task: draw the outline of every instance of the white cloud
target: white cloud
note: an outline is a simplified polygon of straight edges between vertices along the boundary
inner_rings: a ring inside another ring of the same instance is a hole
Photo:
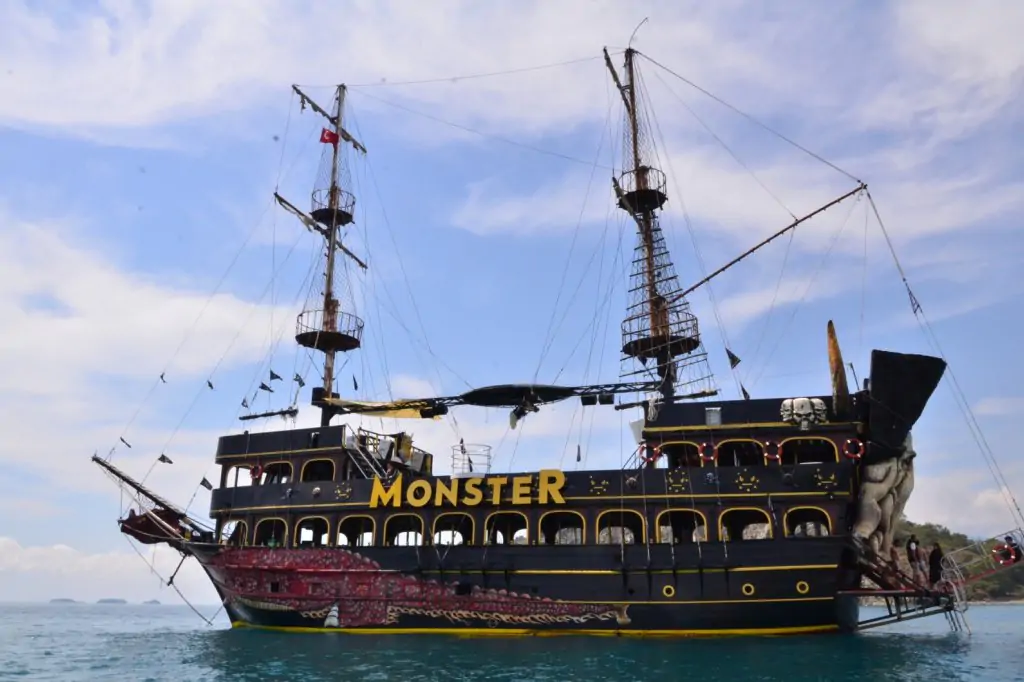
[[[972,537],[992,537],[1017,525],[1008,503],[1013,490],[1020,490],[1024,482],[1019,467],[1009,468],[1004,466],[1003,471],[1012,489],[995,485],[980,461],[977,466],[983,470],[960,468],[942,473],[928,473],[920,469],[916,472],[915,489],[907,505],[905,513],[910,520],[920,523],[935,523],[966,534]]]
[[[973,411],[976,415],[999,417],[1013,416],[1024,414],[1024,398],[1020,397],[988,397],[981,400],[974,406]]]

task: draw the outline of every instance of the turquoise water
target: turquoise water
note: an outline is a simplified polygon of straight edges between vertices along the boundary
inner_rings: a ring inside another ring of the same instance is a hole
[[[461,639],[429,636],[377,637],[330,634],[287,634],[227,629],[226,620],[207,627],[184,606],[98,605],[0,605],[0,679],[134,682],[161,681],[365,680],[428,681],[498,680],[503,681],[536,680],[558,682],[609,680],[784,681],[982,680],[988,682],[1024,680],[1024,606],[975,606],[967,613],[973,635],[952,634],[942,616],[853,636],[679,640],[644,640],[601,638]]]

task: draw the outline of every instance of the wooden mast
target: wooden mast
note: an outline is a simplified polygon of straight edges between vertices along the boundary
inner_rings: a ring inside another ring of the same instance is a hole
[[[346,89],[344,85],[339,85],[336,92],[336,110],[334,131],[336,138],[333,148],[328,208],[331,216],[326,256],[323,325],[324,331],[337,331],[337,322],[338,302],[334,295],[335,252],[338,232],[337,215],[340,188],[338,182],[339,159],[343,110]],[[325,396],[332,397],[334,372],[336,348],[325,348],[323,387]],[[322,414],[322,426],[327,426],[330,419],[330,411],[324,410]]]

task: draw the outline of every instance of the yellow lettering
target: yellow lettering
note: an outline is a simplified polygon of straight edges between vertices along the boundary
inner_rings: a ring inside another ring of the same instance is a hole
[[[494,478],[485,479],[487,484],[491,489],[491,503],[498,506],[501,502],[502,489],[508,481],[508,477],[494,477]]]
[[[440,507],[445,500],[454,507],[457,503],[458,479],[451,479],[448,483],[442,480],[437,480],[435,484],[436,486],[434,497],[434,505]]]
[[[399,474],[389,488],[385,489],[380,479],[376,477],[373,481],[369,505],[372,508],[391,505],[397,508],[401,506],[402,476]]]
[[[418,479],[410,484],[406,492],[406,500],[409,505],[416,508],[422,507],[429,503],[431,499],[431,487],[429,481],[422,479]]]
[[[532,476],[517,476],[512,478],[512,493],[511,502],[515,505],[527,505],[531,503],[531,490]]]
[[[564,473],[558,470],[540,470],[540,476],[538,502],[541,504],[546,504],[550,502],[557,504],[564,504],[565,502],[560,490],[565,486],[565,477]]]
[[[463,505],[470,506],[477,506],[483,501],[483,491],[479,488],[482,482],[482,478],[469,478],[464,481],[463,488],[464,495],[461,501]]]

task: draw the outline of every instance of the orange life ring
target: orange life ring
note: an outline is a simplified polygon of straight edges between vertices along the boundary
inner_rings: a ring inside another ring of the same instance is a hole
[[[257,481],[261,478],[263,471],[262,465],[257,464],[249,468],[251,479],[253,481]]]
[[[771,441],[767,441],[763,444],[764,450],[764,456],[766,460],[777,462],[781,460],[781,448],[778,442]]]
[[[995,560],[1000,566],[1007,566],[1014,563],[1014,551],[1007,544],[1001,544],[994,547],[992,550]]]
[[[699,456],[702,462],[711,463],[717,461],[718,448],[717,445],[711,444],[712,454],[708,456],[707,451],[709,444],[707,443],[701,443],[698,449]]]
[[[654,446],[649,452],[649,454],[643,454],[646,450],[646,444],[641,444],[638,454],[644,463],[653,465],[661,456],[661,450],[659,446]]]
[[[845,457],[852,460],[860,460],[864,452],[864,448],[863,443],[858,439],[852,438],[845,441],[843,449]]]

